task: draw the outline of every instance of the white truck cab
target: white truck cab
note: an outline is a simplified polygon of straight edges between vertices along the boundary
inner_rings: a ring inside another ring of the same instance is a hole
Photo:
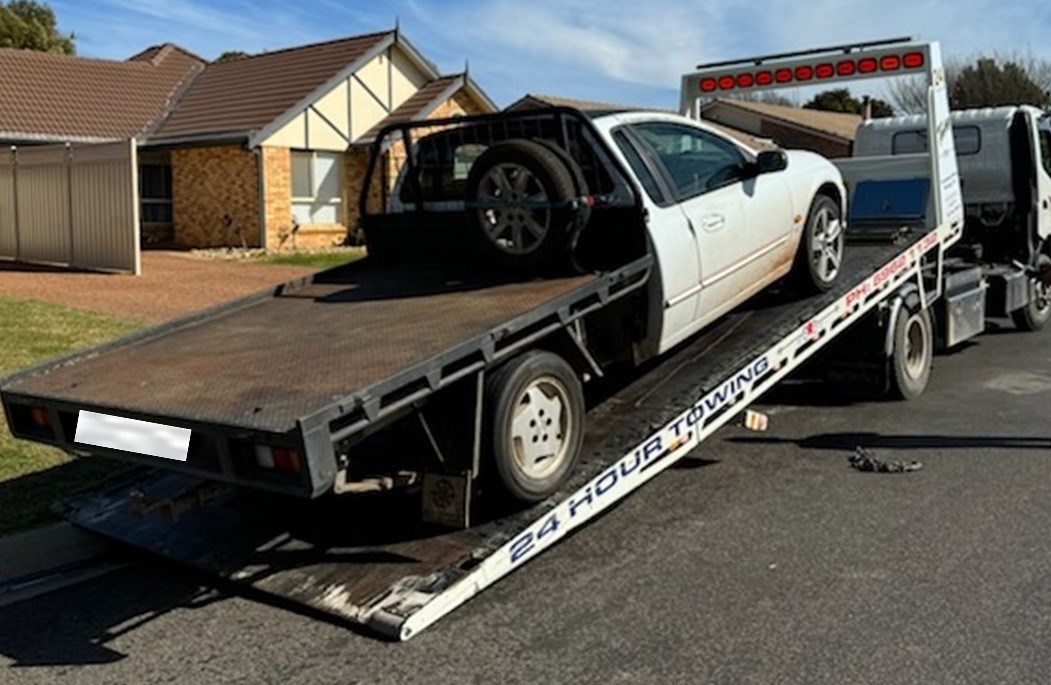
[[[1048,263],[1048,239],[1051,234],[1051,123],[1047,114],[1033,106],[1021,105],[953,111],[951,116],[967,222],[965,236],[956,252],[958,257],[983,264],[990,283],[990,311],[995,314],[1011,315],[1019,326],[1032,330],[1043,327],[1051,318],[1051,304],[1046,287],[1031,278],[1031,273]],[[859,128],[854,150],[855,157],[881,155],[898,157],[925,152],[927,117],[914,115],[867,121]]]

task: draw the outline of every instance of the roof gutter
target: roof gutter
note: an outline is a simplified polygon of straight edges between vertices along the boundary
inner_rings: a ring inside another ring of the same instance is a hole
[[[207,147],[219,145],[247,144],[253,132],[248,130],[241,132],[227,132],[211,134],[201,134],[153,140],[144,140],[139,143],[141,148],[153,150],[161,150],[174,148],[201,147]]]
[[[89,144],[115,142],[126,138],[117,137],[71,136],[66,135],[0,131],[0,141],[5,141],[5,144],[49,144],[82,143]]]

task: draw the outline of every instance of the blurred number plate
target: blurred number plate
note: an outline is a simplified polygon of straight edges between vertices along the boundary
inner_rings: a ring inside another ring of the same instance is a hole
[[[187,461],[191,430],[120,417],[112,416],[80,410],[75,437],[77,443],[109,448],[180,461]]]

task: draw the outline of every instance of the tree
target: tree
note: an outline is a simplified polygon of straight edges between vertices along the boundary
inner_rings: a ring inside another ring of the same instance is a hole
[[[1051,102],[1051,94],[1033,81],[1020,65],[1010,61],[1000,64],[993,58],[981,58],[973,65],[965,67],[952,84],[950,99],[950,104],[953,109],[959,109],[1017,104],[1030,104],[1046,108]]]
[[[238,60],[249,56],[246,52],[235,50],[231,50],[229,51],[225,51],[216,58],[215,63],[220,63]]]
[[[0,1],[0,47],[24,49],[70,55],[75,53],[74,34],[65,35],[59,32],[55,15],[51,8],[46,4],[32,0],[12,0],[5,4]]]
[[[865,102],[851,95],[847,88],[838,88],[824,91],[815,95],[813,99],[804,104],[802,108],[817,110],[857,114],[863,115],[865,110]],[[878,98],[870,99],[872,118],[879,118],[893,116],[894,111],[890,104]]]
[[[944,63],[947,85],[951,96],[955,94],[955,84],[967,68],[977,72],[979,63],[985,60],[992,60],[1002,72],[1001,65],[1013,64],[1021,70],[1029,80],[1045,93],[1051,92],[1051,60],[1036,57],[1029,53],[1007,52],[998,52],[991,55],[980,55],[970,60],[971,67],[968,60],[957,57],[947,59]],[[927,99],[927,83],[925,78],[899,79],[888,81],[888,95],[897,110],[920,115],[926,111]],[[973,88],[968,87],[968,96],[974,92]],[[953,107],[958,107],[957,102],[952,102]],[[1017,101],[1009,104],[1018,104],[1022,101]]]

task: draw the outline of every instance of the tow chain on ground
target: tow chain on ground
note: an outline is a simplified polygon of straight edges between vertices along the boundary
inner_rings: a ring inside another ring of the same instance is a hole
[[[899,473],[916,471],[923,468],[922,463],[917,461],[891,460],[884,460],[874,455],[863,447],[857,446],[854,454],[848,457],[850,465],[857,470],[866,472]]]

